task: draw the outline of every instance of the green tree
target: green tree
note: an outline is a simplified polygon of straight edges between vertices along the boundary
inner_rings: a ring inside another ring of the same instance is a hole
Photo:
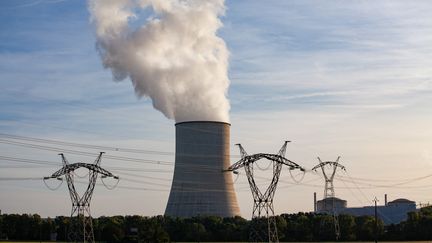
[[[187,229],[186,240],[189,241],[201,241],[206,240],[207,236],[206,238],[207,231],[204,225],[198,222],[194,222],[190,224],[188,224]]]
[[[243,241],[247,241],[248,239],[248,230],[247,232],[248,221],[245,219],[238,216],[231,218],[224,218],[223,221],[222,231],[219,235],[221,241],[238,241],[236,242]]]
[[[402,223],[403,227],[403,231],[406,236],[406,240],[427,240],[432,239],[432,206],[430,207],[421,208],[419,211],[408,213],[408,218],[406,222]]]
[[[356,228],[355,217],[350,215],[339,215],[338,217],[340,229],[340,240],[345,241],[352,241],[356,240]]]
[[[333,215],[332,215],[323,214],[318,217],[319,219],[319,229],[318,240],[321,241],[334,241],[336,237],[335,224]]]
[[[144,217],[144,221],[140,223],[138,239],[139,242],[148,243],[153,242],[157,243],[164,242],[169,242],[170,240],[169,234],[167,232],[164,227],[165,220],[163,216],[155,216],[157,217],[145,218]]]
[[[101,240],[110,243],[114,243],[121,242],[125,236],[125,233],[123,227],[123,217],[119,216],[116,216],[112,217],[107,217],[99,220],[100,227],[102,233]]]
[[[41,240],[50,240],[50,237],[51,233],[55,233],[56,232],[56,228],[54,220],[50,218],[46,218],[48,219],[42,219],[40,228],[41,236]]]
[[[70,222],[70,221],[69,217],[59,216],[57,217],[56,217],[54,221],[56,226],[57,238],[57,240],[62,241],[66,241],[68,240],[68,236],[67,235]]]
[[[357,240],[365,241],[369,241],[375,239],[375,218],[371,216],[361,216],[356,218],[356,235]],[[378,219],[378,229],[377,233],[379,238],[383,235],[384,229],[384,225],[382,221],[383,220]]]

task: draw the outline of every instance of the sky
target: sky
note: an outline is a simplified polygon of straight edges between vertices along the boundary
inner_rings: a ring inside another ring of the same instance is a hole
[[[217,33],[226,43],[230,52],[229,67],[230,86],[229,90],[232,155],[232,163],[237,162],[239,153],[234,143],[242,143],[248,153],[277,152],[285,139],[293,141],[288,145],[286,157],[309,169],[318,163],[317,156],[325,160],[335,160],[338,156],[348,172],[339,171],[334,181],[336,196],[347,200],[350,207],[371,205],[375,195],[383,204],[385,192],[390,199],[405,198],[421,203],[432,202],[432,43],[432,3],[428,1],[342,1],[332,0],[321,3],[316,1],[254,0],[226,0],[226,14],[221,17],[224,26]],[[3,213],[37,213],[43,216],[69,215],[70,201],[65,183],[56,191],[49,190],[40,178],[51,174],[62,166],[58,151],[64,151],[70,162],[93,162],[101,148],[77,145],[101,145],[108,156],[102,160],[102,166],[123,178],[116,189],[110,191],[98,182],[92,202],[92,215],[159,215],[164,213],[174,168],[175,123],[153,108],[149,98],[136,98],[130,81],[114,82],[110,71],[103,68],[95,44],[96,39],[85,1],[65,0],[0,0],[0,208]],[[276,214],[313,210],[313,193],[323,196],[324,182],[319,173],[307,172],[301,182],[294,181],[286,168],[282,173],[274,203]],[[250,219],[252,207],[252,197],[248,187],[245,173],[241,171],[235,185],[242,216]],[[262,171],[259,181],[264,189],[268,172]],[[34,138],[76,143],[72,146],[57,142],[49,143]],[[136,158],[127,162],[118,157]],[[52,180],[48,186],[58,186]]]

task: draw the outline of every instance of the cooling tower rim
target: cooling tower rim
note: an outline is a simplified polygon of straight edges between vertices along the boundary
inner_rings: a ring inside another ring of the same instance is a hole
[[[226,122],[216,121],[185,121],[183,122],[177,122],[175,125],[175,126],[183,124],[192,123],[196,123],[200,124],[205,123],[209,123],[222,124],[231,126],[231,124]]]

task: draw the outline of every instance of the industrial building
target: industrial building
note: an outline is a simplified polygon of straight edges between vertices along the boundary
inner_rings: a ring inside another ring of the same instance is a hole
[[[316,202],[316,211],[320,213],[325,212],[332,212],[334,211],[338,213],[339,212],[342,210],[347,208],[347,201],[345,200],[340,199],[336,197],[331,197],[320,200]]]
[[[176,123],[176,149],[174,174],[170,193],[165,213],[165,215],[176,217],[188,217],[210,215],[224,217],[231,217],[241,215],[233,185],[232,173],[223,173],[222,171],[230,166],[230,124],[222,122],[202,121],[191,121]]]
[[[393,224],[397,224],[407,219],[407,214],[417,210],[415,202],[407,199],[402,198],[387,202],[387,196],[386,194],[384,205],[377,206],[377,216],[383,221],[385,225]],[[318,213],[329,213],[344,214],[356,216],[374,216],[375,212],[375,206],[353,207],[347,207],[347,201],[339,198],[334,197],[330,197],[322,200],[316,201],[315,199],[315,211]]]

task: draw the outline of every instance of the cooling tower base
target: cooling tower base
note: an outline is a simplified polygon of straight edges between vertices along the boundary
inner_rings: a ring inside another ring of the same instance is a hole
[[[176,152],[174,176],[165,215],[176,217],[184,217],[205,216],[210,215],[224,217],[233,217],[240,214],[235,192],[233,186],[232,173],[223,173],[222,170],[230,167],[230,146],[229,142],[230,132],[230,124],[221,122],[199,121],[192,122],[184,122],[176,124]]]

